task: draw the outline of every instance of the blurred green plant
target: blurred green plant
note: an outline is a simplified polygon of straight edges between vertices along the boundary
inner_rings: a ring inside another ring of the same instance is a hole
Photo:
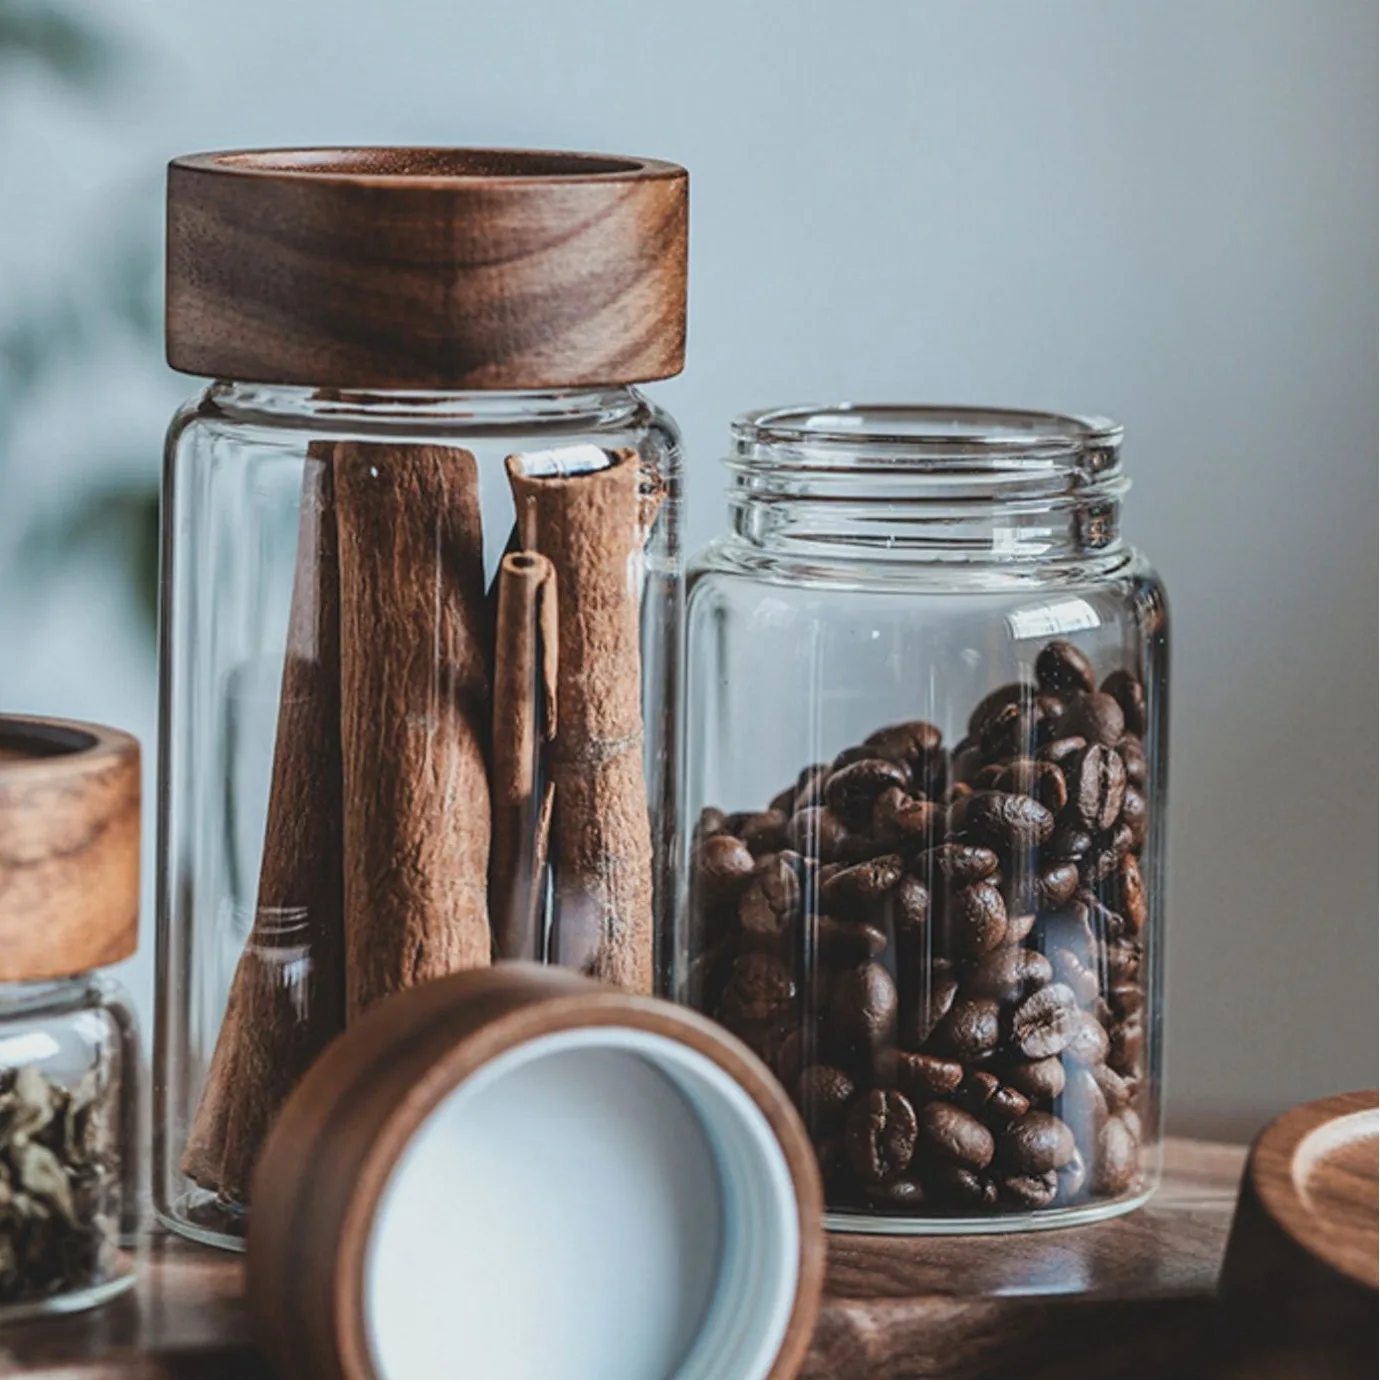
[[[0,325],[0,475],[6,467],[24,400],[38,396],[76,362],[120,343],[147,355],[154,370],[161,327],[157,245],[133,223],[104,232],[90,271],[22,307]],[[105,468],[134,478],[87,480],[81,490],[40,508],[19,538],[11,560],[28,581],[50,579],[74,556],[98,559],[119,569],[151,635],[156,617],[159,510],[158,475],[111,455]],[[27,69],[83,95],[96,94],[116,72],[123,56],[113,38],[70,9],[31,0],[0,0],[0,68]]]

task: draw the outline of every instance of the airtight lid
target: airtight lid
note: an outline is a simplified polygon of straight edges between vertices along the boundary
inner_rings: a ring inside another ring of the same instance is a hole
[[[704,1018],[664,1001],[624,993],[564,971],[527,964],[503,964],[421,986],[380,1004],[331,1045],[289,1099],[265,1147],[253,1183],[247,1287],[258,1338],[285,1375],[380,1380],[442,1375],[555,1380],[718,1380],[793,1376],[802,1360],[818,1313],[825,1258],[820,1179],[805,1128],[770,1072],[745,1046]]]

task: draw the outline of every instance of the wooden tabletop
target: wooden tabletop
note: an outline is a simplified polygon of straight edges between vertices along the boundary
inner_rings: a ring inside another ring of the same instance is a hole
[[[1165,1181],[1153,1201],[1134,1214],[1099,1225],[1016,1236],[898,1238],[842,1236],[832,1237],[826,1300],[804,1375],[809,1380],[861,1377],[1056,1377],[1201,1374],[1215,1324],[1215,1287],[1242,1170],[1244,1147],[1172,1140],[1167,1143]],[[100,1310],[0,1330],[0,1372],[49,1380],[244,1380],[269,1374],[250,1343],[242,1293],[242,1259],[163,1236],[153,1240],[140,1282],[132,1293]]]

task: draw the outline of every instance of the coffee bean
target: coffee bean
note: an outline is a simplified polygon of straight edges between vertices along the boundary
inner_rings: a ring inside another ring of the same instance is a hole
[[[997,1076],[985,1070],[978,1070],[969,1074],[954,1101],[988,1125],[998,1130],[1029,1112],[1030,1104],[1028,1098],[1018,1090],[1001,1082]]]
[[[968,736],[975,740],[979,738],[982,727],[990,717],[1012,704],[1023,703],[1032,707],[1038,694],[1036,687],[1027,683],[1012,683],[1001,687],[984,697],[973,710],[968,722]]]
[[[695,879],[701,904],[711,906],[734,903],[749,885],[756,865],[754,858],[742,841],[729,834],[716,833],[702,839],[695,851]]]
[[[1091,1004],[1099,994],[1100,985],[1097,973],[1083,962],[1073,950],[1060,946],[1051,949],[1048,954],[1056,978],[1072,990],[1078,1002],[1085,1006]]]
[[[1089,832],[1095,833],[1109,829],[1114,825],[1121,811],[1126,785],[1125,767],[1120,755],[1113,749],[1093,743],[1066,762],[1072,806],[1079,820]]]
[[[948,842],[928,851],[917,860],[916,870],[926,876],[931,869],[951,886],[960,886],[984,880],[995,874],[999,867],[999,857],[991,849],[976,845]]]
[[[1088,934],[1094,942],[1117,941],[1126,934],[1126,925],[1123,917],[1106,905],[1093,891],[1085,889],[1076,893],[1075,907],[1080,908]]]
[[[994,1138],[986,1126],[974,1116],[946,1102],[928,1102],[917,1111],[919,1141],[929,1155],[970,1170],[983,1169],[992,1161],[995,1147]]]
[[[1012,1019],[1012,1034],[1022,1053],[1028,1058],[1042,1058],[1061,1053],[1077,1029],[1079,1013],[1074,993],[1064,984],[1053,983],[1036,991],[1017,1008]]]
[[[708,838],[726,831],[727,815],[723,811],[713,807],[706,807],[701,812],[694,829],[694,839],[697,844]]]
[[[1124,762],[1128,781],[1139,790],[1145,790],[1148,771],[1148,765],[1141,739],[1127,734],[1115,745]]]
[[[1117,670],[1108,675],[1101,685],[1101,691],[1115,699],[1123,713],[1126,731],[1138,735],[1144,735],[1147,726],[1145,693],[1141,682],[1125,670]]]
[[[854,762],[835,771],[829,778],[824,789],[825,804],[852,828],[862,828],[870,824],[874,802],[881,793],[891,788],[906,789],[910,783],[909,775],[901,766],[881,758],[873,757]]]
[[[727,986],[721,1002],[721,1019],[732,1028],[780,1020],[789,1015],[798,995],[797,984],[789,969],[779,957],[764,952],[749,952],[736,958],[731,967]]]
[[[872,1089],[857,1099],[848,1115],[843,1136],[846,1158],[854,1172],[866,1183],[881,1183],[899,1177],[908,1168],[914,1153],[918,1131],[916,1113],[905,1095],[893,1090]]]
[[[829,914],[820,914],[814,922],[815,944],[820,958],[826,963],[845,966],[855,966],[881,956],[888,946],[888,935],[875,925],[863,922],[839,920]]]
[[[1142,1015],[1144,1008],[1144,990],[1139,982],[1117,983],[1112,986],[1109,995],[1111,1009],[1118,1020],[1127,1021]]]
[[[1052,836],[1041,849],[1041,857],[1051,863],[1076,862],[1090,850],[1093,844],[1092,835],[1075,823],[1066,820],[1058,823]]]
[[[777,852],[787,846],[787,827],[789,817],[783,811],[774,809],[750,815],[743,821],[739,832],[742,839],[754,855]]]
[[[798,1025],[789,1028],[775,1050],[773,1059],[769,1062],[780,1083],[788,1089],[795,1086],[804,1068],[808,1067],[815,1054],[818,1043],[813,1030]]]
[[[1071,862],[1050,863],[1037,873],[1024,869],[1011,875],[1005,892],[1010,908],[1018,910],[1058,910],[1071,899],[1079,886],[1081,878],[1078,866]]]
[[[1138,850],[1145,845],[1148,829],[1148,811],[1144,795],[1128,781],[1122,805],[1121,820],[1129,832],[1132,848]]]
[[[997,1048],[1001,1032],[1001,1011],[998,1003],[989,999],[961,997],[954,1000],[946,1015],[937,1024],[926,1043],[932,1052],[967,1061],[989,1053]]]
[[[1120,983],[1139,982],[1142,952],[1138,943],[1134,939],[1119,938],[1110,940],[1104,947],[1106,969],[1114,984]],[[1119,916],[1112,916],[1118,923],[1122,923]]]
[[[928,846],[943,827],[947,812],[945,806],[933,801],[917,801],[897,787],[891,787],[881,793],[873,804],[872,829],[878,840],[898,845],[908,852]]]
[[[739,904],[739,918],[744,931],[758,935],[778,937],[799,920],[802,913],[802,896],[799,872],[799,855],[789,852],[781,852],[764,857],[756,867],[751,883],[743,894]]]
[[[1067,703],[1062,697],[1051,693],[1039,695],[1036,702],[1036,743],[1043,743],[1054,740],[1060,734],[1062,722],[1067,710]]]
[[[1058,1175],[1052,1170],[1040,1175],[1004,1176],[997,1179],[999,1199],[1018,1209],[1034,1211],[1049,1207],[1054,1201],[1058,1192]]]
[[[1049,643],[1036,658],[1035,667],[1037,682],[1042,689],[1056,693],[1089,692],[1096,688],[1095,671],[1088,657],[1068,641],[1057,640]]]
[[[1141,1069],[1145,1038],[1144,1027],[1140,1019],[1118,1023],[1110,1033],[1110,1051],[1106,1062],[1113,1070],[1126,1075],[1138,1075]]]
[[[997,1190],[995,1182],[990,1176],[946,1162],[925,1167],[923,1178],[929,1198],[961,1208],[981,1209],[993,1207],[997,1200]]]
[[[1036,745],[1038,712],[1033,701],[1022,701],[1009,704],[989,715],[978,734],[978,744],[986,760],[1029,755]]]
[[[794,813],[810,807],[822,805],[824,787],[832,773],[832,767],[828,764],[820,763],[805,767],[798,776],[795,790]]]
[[[1088,1175],[1085,1159],[1076,1147],[1074,1153],[1067,1163],[1059,1168],[1057,1172],[1058,1181],[1057,1206],[1070,1206],[1081,1197],[1087,1184]]]
[[[1132,840],[1129,828],[1119,820],[1112,830],[1096,837],[1092,851],[1079,860],[1080,877],[1085,887],[1091,888],[1115,875],[1123,859],[1131,850]]]
[[[1147,903],[1142,876],[1135,856],[1129,853],[1120,858],[1115,875],[1118,907],[1134,934],[1138,934],[1143,930],[1148,916]]]
[[[917,1104],[953,1093],[963,1081],[964,1071],[961,1063],[929,1054],[895,1050],[886,1052],[890,1056],[885,1065],[892,1081]]]
[[[1042,1059],[1019,1062],[1008,1066],[1004,1074],[1007,1084],[1033,1101],[1052,1101],[1063,1092],[1066,1081],[1064,1066],[1056,1055]]]
[[[996,778],[991,784],[998,790],[1031,796],[1052,813],[1057,814],[1067,803],[1068,794],[1064,775],[1055,763],[1028,758],[1018,758],[1004,766],[998,766]]]
[[[917,720],[893,725],[877,730],[866,738],[863,745],[873,749],[878,756],[894,761],[908,770],[915,785],[922,787],[929,781],[935,762],[943,757],[941,730],[926,721]]]
[[[1032,912],[1012,912],[1008,907],[1008,916],[1006,938],[1008,944],[1019,944],[1029,936],[1035,926],[1038,917]]]
[[[1064,735],[1045,743],[1037,750],[1036,759],[1051,764],[1061,766],[1087,746],[1087,740],[1081,737]]]
[[[973,790],[972,786],[964,781],[956,781],[949,786],[942,797],[942,803],[948,808],[965,797],[972,794]]]
[[[823,881],[820,890],[821,904],[834,915],[844,918],[860,918],[899,883],[905,872],[905,864],[899,856],[892,854],[844,868]]]
[[[833,860],[840,844],[848,833],[846,825],[826,807],[812,806],[797,811],[788,824],[788,839],[792,848],[805,855],[825,861]]]
[[[1101,691],[1075,696],[1070,702],[1062,723],[1063,734],[1082,736],[1090,743],[1113,747],[1126,731],[1125,717],[1117,701]]]
[[[1105,1122],[1098,1135],[1093,1163],[1092,1183],[1094,1192],[1100,1195],[1117,1195],[1126,1191],[1135,1181],[1139,1167],[1139,1148],[1137,1140],[1131,1133],[1122,1119],[1113,1116]]]
[[[998,947],[1005,939],[1007,928],[1006,907],[1000,891],[991,881],[985,881],[966,886],[953,897],[945,915],[945,930],[950,951],[961,958],[975,958]]]
[[[922,983],[918,997],[906,1002],[900,1013],[899,1035],[902,1044],[908,1049],[917,1050],[928,1041],[935,1028],[945,1019],[954,1004],[959,985],[951,976],[937,975],[927,984]]]
[[[925,1202],[925,1193],[919,1180],[907,1176],[884,1183],[870,1183],[864,1187],[864,1195],[869,1203],[878,1207],[916,1212]]]
[[[1065,1087],[1057,1108],[1058,1114],[1073,1130],[1077,1141],[1089,1148],[1095,1144],[1097,1135],[1109,1115],[1109,1106],[1098,1077],[1097,1068],[1073,1066],[1067,1070]]]
[[[900,943],[916,944],[926,935],[930,908],[929,890],[914,876],[907,873],[886,897],[882,914],[883,918],[890,921]]]
[[[815,1137],[833,1135],[840,1131],[856,1091],[853,1081],[844,1070],[828,1065],[814,1065],[804,1070],[799,1076],[796,1086],[796,1103]]]
[[[992,790],[1006,773],[1007,765],[1001,762],[997,762],[983,767],[972,779],[972,785],[977,790]]]
[[[1049,959],[1039,952],[1012,944],[1008,944],[986,955],[962,980],[962,990],[966,996],[991,999],[1006,1004],[1017,1002],[1053,979],[1053,970]]]
[[[1067,1163],[1076,1150],[1074,1134],[1065,1122],[1050,1113],[1032,1111],[1012,1122],[1001,1132],[997,1147],[997,1158],[1001,1167],[1016,1175],[1025,1176],[1042,1175]]]
[[[876,1049],[891,1039],[896,1025],[898,994],[894,980],[886,968],[874,961],[835,975],[829,997],[829,1028],[839,1047],[851,1050]]]
[[[768,806],[768,812],[777,812],[784,816],[787,821],[795,813],[796,790],[794,786],[785,788],[772,798]]]
[[[1138,1143],[1142,1140],[1142,1128],[1139,1114],[1132,1108],[1127,1107],[1120,1115],[1122,1120],[1133,1139]]]
[[[1086,1066],[1094,1066],[1104,1062],[1109,1053],[1110,1041],[1106,1031],[1100,1022],[1091,1014],[1085,1012],[1080,1014],[1079,1022],[1073,1035],[1063,1052],[1064,1059]]]
[[[1093,1080],[1104,1099],[1107,1109],[1113,1113],[1123,1112],[1133,1101],[1134,1087],[1131,1081],[1106,1066],[1092,1068],[1089,1075]]]
[[[1054,829],[1054,817],[1049,810],[1028,796],[992,791],[977,792],[958,804],[958,828],[967,839],[1007,854],[1033,849],[1050,838]]]

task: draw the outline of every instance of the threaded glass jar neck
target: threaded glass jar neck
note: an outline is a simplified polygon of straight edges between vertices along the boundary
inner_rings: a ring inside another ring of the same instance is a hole
[[[828,407],[794,407],[744,414],[733,425],[729,498],[734,536],[758,547],[890,561],[1041,561],[1109,551],[1117,546],[1120,500],[1129,486],[1120,465],[1121,427],[1105,418],[965,407],[845,404]]]

